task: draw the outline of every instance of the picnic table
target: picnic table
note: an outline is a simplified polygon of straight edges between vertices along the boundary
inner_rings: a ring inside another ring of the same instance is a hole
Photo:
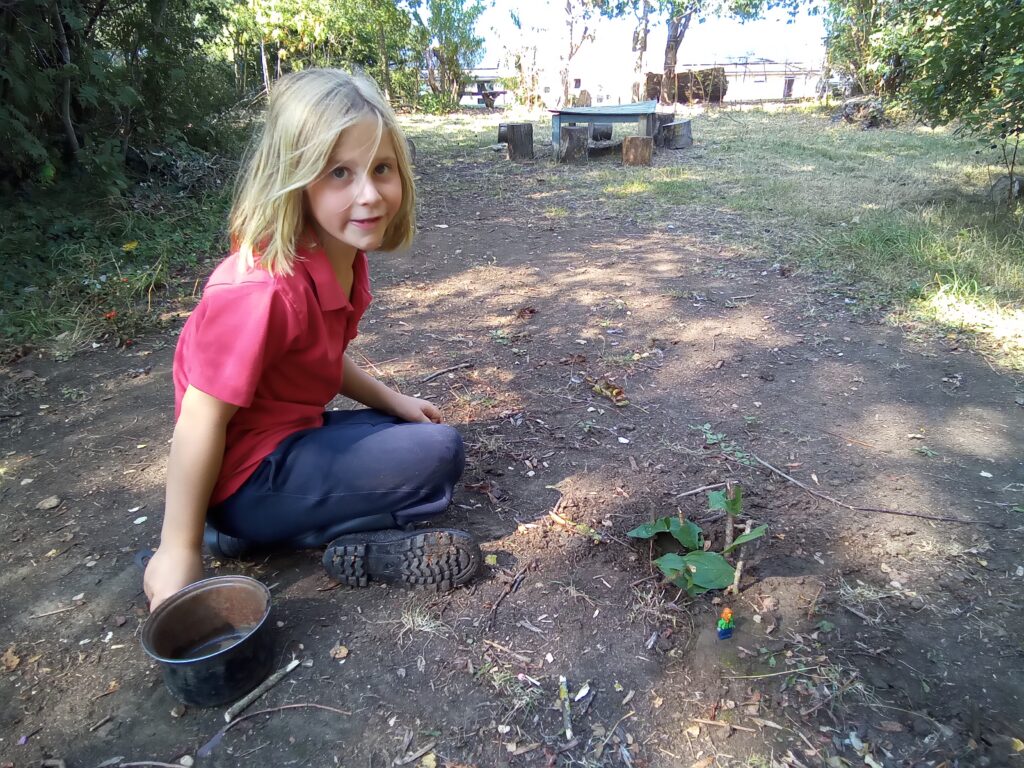
[[[556,110],[549,110],[552,114],[552,141],[556,157],[559,151],[560,131],[562,123],[572,125],[583,123],[589,124],[600,123],[625,123],[636,122],[641,136],[653,136],[654,125],[654,117],[657,101],[652,100],[637,103],[591,107],[574,107]]]

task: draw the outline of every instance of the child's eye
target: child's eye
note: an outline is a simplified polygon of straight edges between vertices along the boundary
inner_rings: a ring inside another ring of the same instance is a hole
[[[392,170],[392,166],[387,163],[381,163],[376,166],[374,170],[378,175],[382,175]]]
[[[344,179],[348,177],[350,173],[348,169],[344,167],[339,167],[332,170],[331,173],[332,177],[339,179]]]

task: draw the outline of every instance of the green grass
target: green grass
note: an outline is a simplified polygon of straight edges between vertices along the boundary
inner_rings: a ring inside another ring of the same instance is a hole
[[[971,333],[1007,367],[1024,370],[1024,228],[1021,216],[996,207],[984,194],[1001,171],[994,152],[977,153],[977,142],[917,126],[868,131],[831,121],[817,110],[794,109],[785,111],[721,110],[694,117],[695,147],[680,153],[662,153],[652,168],[627,169],[608,161],[593,162],[586,171],[568,170],[561,175],[572,195],[587,187],[603,190],[601,200],[610,214],[638,219],[656,228],[673,221],[704,221],[717,224],[711,236],[761,258],[804,264],[839,283],[858,288],[868,305],[892,307],[901,316],[937,329]]]
[[[227,247],[223,234],[229,195],[223,190],[187,196],[148,187],[137,190],[131,197],[114,199],[69,188],[36,191],[30,201],[7,201],[0,227],[0,251],[22,257],[10,258],[0,286],[0,354],[23,343],[50,343],[58,356],[68,356],[92,339],[107,334],[122,343],[154,325],[161,312],[153,306],[167,295],[165,288],[179,278],[190,288],[199,259],[219,254]]]

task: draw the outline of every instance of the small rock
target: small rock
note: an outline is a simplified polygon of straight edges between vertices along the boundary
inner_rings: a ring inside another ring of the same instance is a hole
[[[186,711],[186,707],[182,704],[178,704],[171,709],[170,712],[171,717],[176,719],[180,718],[184,715]]]
[[[51,496],[42,500],[36,505],[36,509],[44,511],[55,509],[61,505],[62,499],[56,496]]]
[[[176,762],[180,765],[186,768],[191,768],[194,764],[194,759],[189,755],[182,755]]]
[[[923,599],[919,596],[914,596],[910,601],[910,607],[914,610],[919,610],[923,609],[925,604]]]
[[[120,627],[124,626],[127,622],[127,618],[122,615],[116,615],[113,620],[115,626]]]

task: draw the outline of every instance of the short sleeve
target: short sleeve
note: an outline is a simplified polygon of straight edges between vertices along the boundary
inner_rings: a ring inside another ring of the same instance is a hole
[[[272,282],[260,282],[209,286],[197,311],[202,312],[196,323],[186,356],[188,383],[203,392],[225,402],[244,408],[251,405],[264,371],[285,351],[294,334],[298,319],[293,308]]]

